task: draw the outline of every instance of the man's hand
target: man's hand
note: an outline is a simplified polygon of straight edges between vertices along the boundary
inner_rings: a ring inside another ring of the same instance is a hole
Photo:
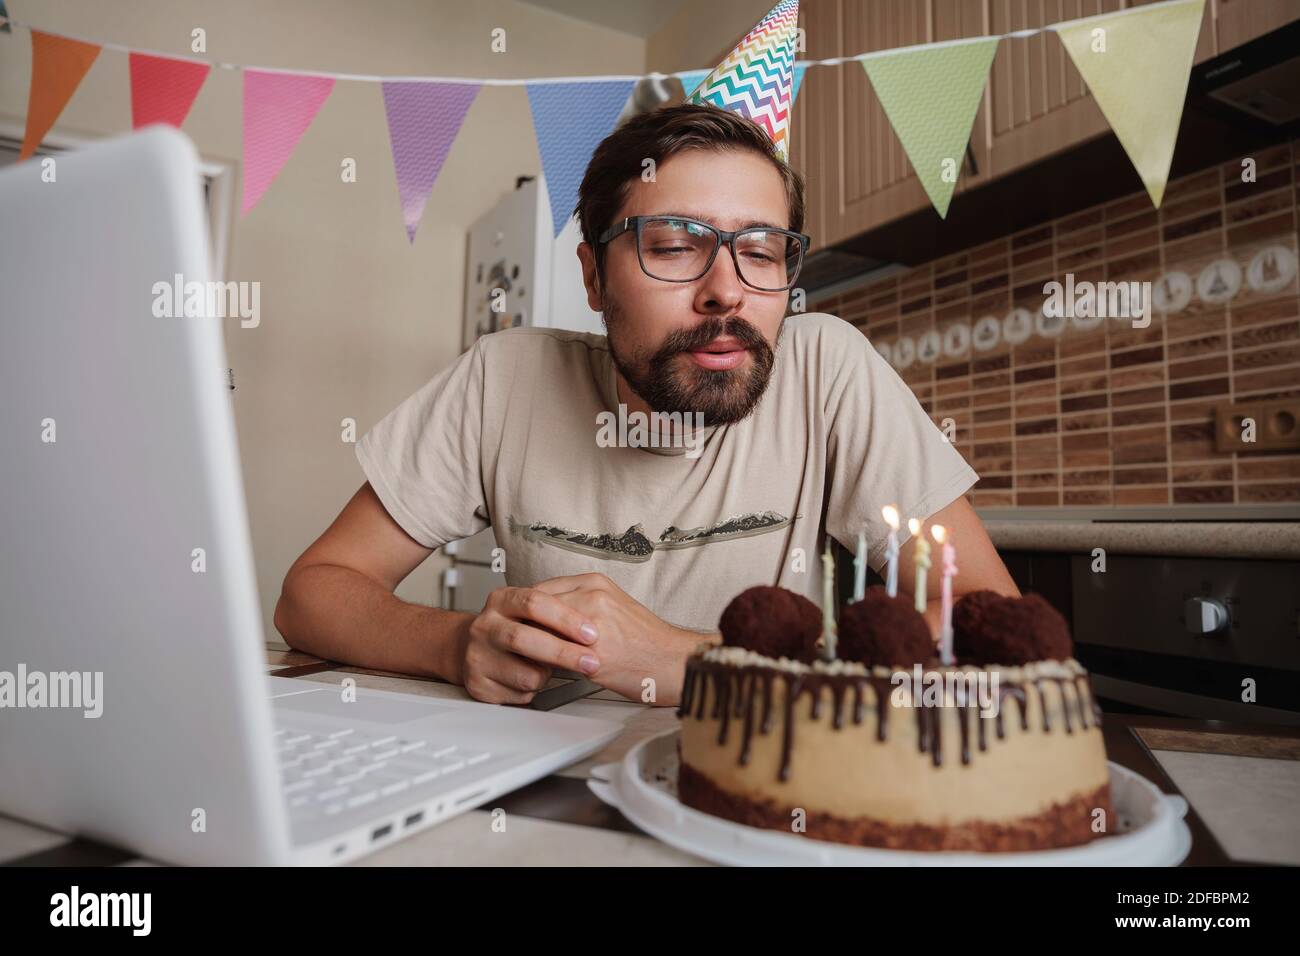
[[[491,593],[482,612],[467,622],[462,638],[460,682],[472,697],[488,703],[527,704],[549,680],[553,666],[592,674],[603,664],[590,647],[597,639],[598,631],[589,617],[541,589],[505,587]]]
[[[686,658],[700,642],[710,639],[708,635],[675,627],[660,619],[602,574],[589,573],[575,576],[558,577],[538,583],[533,590],[546,593],[594,625],[598,636],[593,648],[600,661],[598,669],[588,673],[592,680],[633,700],[644,700],[646,677],[653,680],[653,699],[646,702],[673,707],[679,702]]]

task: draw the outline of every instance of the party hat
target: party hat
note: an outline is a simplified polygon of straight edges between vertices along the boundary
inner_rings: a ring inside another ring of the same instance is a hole
[[[781,0],[744,38],[720,64],[711,71],[685,100],[690,103],[711,105],[739,113],[763,127],[773,142],[781,159],[789,162],[789,126],[791,111],[798,10],[798,0]]]

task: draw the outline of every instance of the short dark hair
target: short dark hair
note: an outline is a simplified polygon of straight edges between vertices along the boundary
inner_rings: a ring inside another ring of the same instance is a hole
[[[597,237],[610,226],[629,193],[631,184],[643,174],[643,163],[648,157],[658,166],[674,154],[690,149],[727,150],[749,150],[767,158],[782,177],[789,205],[789,230],[803,232],[805,207],[803,178],[781,159],[765,130],[753,121],[737,113],[710,105],[682,104],[635,115],[599,143],[584,173],[574,214],[578,217],[584,240],[593,247],[598,272],[603,272],[604,250]]]

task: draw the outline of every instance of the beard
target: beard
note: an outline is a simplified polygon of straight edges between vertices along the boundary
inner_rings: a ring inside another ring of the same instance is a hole
[[[714,316],[695,326],[671,332],[655,351],[620,349],[619,336],[623,327],[623,317],[617,305],[607,297],[601,297],[612,361],[628,385],[653,411],[667,413],[702,413],[705,425],[729,424],[742,420],[752,413],[768,384],[774,363],[774,351],[760,331],[752,324],[736,315],[726,319]],[[752,361],[730,370],[711,370],[699,367],[686,353],[700,349],[724,335],[735,338],[751,357]]]

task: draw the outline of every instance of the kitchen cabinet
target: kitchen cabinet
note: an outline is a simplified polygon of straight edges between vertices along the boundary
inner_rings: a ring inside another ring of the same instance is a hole
[[[1217,42],[1217,52],[1224,52],[1294,20],[1300,18],[1300,0],[1211,0],[1215,8],[1215,30]]]
[[[930,206],[929,201],[861,67],[851,64],[836,68],[815,68],[806,73],[793,121],[792,165],[807,179],[807,228],[818,250]],[[1057,37],[1041,33],[1030,38],[1004,41],[999,47],[973,128],[968,155],[957,186],[957,195],[1111,131]],[[1140,5],[1155,0],[803,0],[801,18],[807,40],[806,58],[817,59],[988,34],[999,34]],[[1208,0],[1194,61],[1200,62],[1300,17],[1300,0]]]

